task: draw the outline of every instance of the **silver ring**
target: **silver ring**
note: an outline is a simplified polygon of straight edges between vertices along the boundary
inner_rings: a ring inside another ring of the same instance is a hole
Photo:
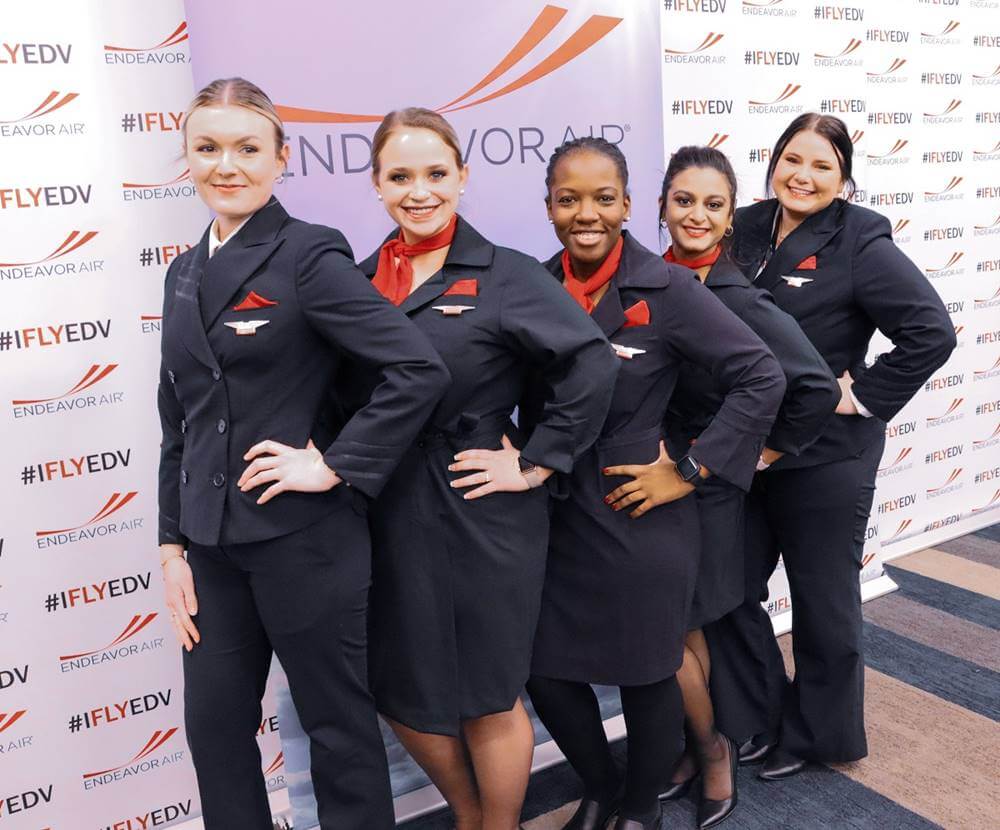
[[[485,482],[483,483],[490,483],[490,475],[488,471],[484,471],[485,478]]]

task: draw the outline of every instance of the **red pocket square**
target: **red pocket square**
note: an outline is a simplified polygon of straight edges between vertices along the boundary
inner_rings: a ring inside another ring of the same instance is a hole
[[[278,303],[263,297],[255,292],[251,290],[244,300],[237,305],[233,307],[233,311],[248,311],[278,305]]]
[[[477,296],[478,285],[476,279],[464,279],[457,281],[444,292],[443,296],[454,295]]]
[[[649,308],[645,300],[641,300],[625,311],[626,322],[624,323],[623,328],[637,326],[648,325],[650,321],[650,315]]]
[[[796,266],[794,270],[816,270],[817,266],[817,260],[815,254],[803,260]]]

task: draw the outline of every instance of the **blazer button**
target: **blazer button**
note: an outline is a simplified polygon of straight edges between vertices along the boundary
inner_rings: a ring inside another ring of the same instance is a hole
[[[180,423],[180,430],[182,434],[186,434],[186,420],[182,419]]]
[[[186,485],[188,482],[188,473],[186,470],[182,470],[181,473],[181,482]]]
[[[175,375],[173,371],[168,369],[167,374],[169,380],[172,384],[175,383]]]
[[[217,423],[217,429],[220,434],[225,433],[227,426],[227,422],[223,419],[219,419]]]
[[[221,473],[216,473],[212,480],[213,485],[217,487],[222,487],[225,483],[225,474]]]
[[[212,369],[212,376],[214,381],[220,381],[222,377],[221,371],[218,369]]]

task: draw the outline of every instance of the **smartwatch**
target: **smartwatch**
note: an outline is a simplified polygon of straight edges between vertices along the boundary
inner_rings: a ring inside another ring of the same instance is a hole
[[[689,455],[685,455],[675,463],[675,468],[679,476],[685,481],[697,487],[703,480],[700,474],[701,464]]]
[[[525,476],[536,470],[536,465],[523,457],[524,456],[518,455],[518,464],[521,474]]]

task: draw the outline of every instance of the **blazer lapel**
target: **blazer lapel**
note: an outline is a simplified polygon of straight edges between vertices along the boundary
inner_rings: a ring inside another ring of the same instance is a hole
[[[207,261],[209,229],[205,233],[189,259],[183,263],[177,277],[172,313],[177,315],[177,330],[187,350],[198,360],[210,368],[218,368],[217,361],[211,349],[202,320],[200,297],[200,287],[204,266]]]
[[[609,337],[625,325],[626,319],[617,282],[617,277],[611,279],[606,292],[591,313],[591,317],[601,330],[605,337]]]
[[[825,209],[806,218],[781,244],[754,283],[759,288],[769,290],[779,283],[782,277],[792,272],[801,261],[818,252],[842,227],[839,221],[843,204],[839,199]]]
[[[238,233],[236,238],[226,244],[204,265],[200,288],[200,299],[202,322],[206,330],[211,327],[220,314],[230,303],[240,288],[266,261],[283,242],[278,233],[289,217],[277,200],[272,198],[270,202],[258,211]]]

